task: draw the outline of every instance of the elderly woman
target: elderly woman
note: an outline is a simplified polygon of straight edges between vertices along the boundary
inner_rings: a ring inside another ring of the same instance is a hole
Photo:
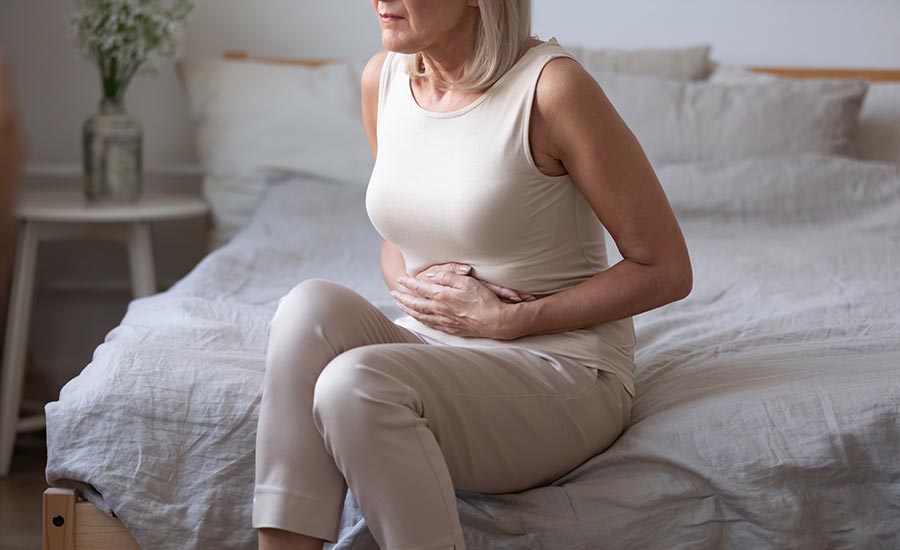
[[[349,486],[379,547],[390,550],[465,549],[454,489],[491,493],[518,492],[551,482],[612,445],[629,423],[633,396],[634,315],[685,297],[693,286],[690,261],[680,228],[642,148],[595,81],[555,40],[540,41],[530,35],[530,0],[372,0],[381,24],[384,50],[373,56],[362,74],[362,113],[376,162],[366,194],[367,213],[384,239],[381,270],[404,316],[393,321],[355,291],[325,279],[305,279],[282,298],[271,321],[258,434],[253,526],[259,529],[260,548],[316,548],[337,540],[346,492]],[[625,259],[608,266],[603,229],[609,230]]]

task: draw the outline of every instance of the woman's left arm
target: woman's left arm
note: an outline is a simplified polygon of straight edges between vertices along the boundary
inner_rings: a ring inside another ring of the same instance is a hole
[[[513,337],[560,332],[595,325],[638,314],[686,297],[692,289],[692,268],[684,237],[661,185],[642,147],[597,82],[580,64],[570,58],[557,58],[547,63],[537,83],[533,114],[547,131],[549,154],[560,160],[618,247],[623,260],[580,284],[534,301],[511,304],[503,308],[501,321],[514,331]]]
[[[568,58],[556,58],[546,64],[536,87],[532,119],[542,130],[548,153],[561,162],[619,248],[623,260],[577,285],[536,300],[505,304],[469,277],[446,271],[434,273],[433,283],[400,276],[398,290],[392,293],[403,311],[440,330],[463,336],[480,336],[506,340],[530,335],[563,332],[592,326],[635,315],[686,297],[692,289],[692,268],[683,235],[661,185],[640,144],[593,77],[577,62]]]

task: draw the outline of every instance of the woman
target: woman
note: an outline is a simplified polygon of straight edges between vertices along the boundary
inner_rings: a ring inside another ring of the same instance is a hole
[[[282,298],[271,322],[258,434],[253,526],[259,528],[260,548],[321,548],[324,541],[336,542],[347,488],[351,489],[376,541],[382,549],[465,549],[454,489],[493,493],[515,492],[549,483],[606,449],[628,425],[633,394],[633,315],[685,297],[693,286],[690,262],[682,234],[659,183],[641,147],[591,76],[555,41],[542,42],[530,36],[530,0],[372,0],[381,25],[384,50],[371,58],[362,75],[364,122],[376,162],[365,198],[370,219],[383,237],[382,273],[405,316],[393,322],[352,289],[323,279],[305,279]],[[612,268],[606,262],[604,225],[625,257]]]

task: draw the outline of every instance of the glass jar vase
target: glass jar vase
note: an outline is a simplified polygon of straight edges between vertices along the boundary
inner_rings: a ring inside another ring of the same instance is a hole
[[[124,101],[114,101],[105,97],[100,101],[99,111],[84,121],[82,133],[83,173],[83,190],[86,197],[93,201],[116,202],[128,202],[138,200],[142,190],[142,125],[125,111]]]

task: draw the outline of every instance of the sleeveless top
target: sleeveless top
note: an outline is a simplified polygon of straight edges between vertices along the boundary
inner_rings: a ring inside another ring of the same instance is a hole
[[[540,298],[570,288],[608,268],[603,225],[569,175],[547,176],[538,170],[531,155],[528,133],[535,87],[545,63],[558,56],[575,57],[559,45],[555,38],[527,49],[520,59],[475,101],[453,112],[432,112],[421,107],[415,100],[401,53],[387,52],[380,78],[377,114],[377,155],[365,197],[366,212],[378,233],[401,250],[410,277],[431,265],[453,261],[472,265],[471,276]],[[569,357],[586,366],[614,373],[633,397],[634,350],[635,336],[632,317],[566,332],[525,336],[510,340],[455,336],[427,326],[408,314],[393,321],[425,338],[426,342],[462,346],[518,346],[537,352]]]

